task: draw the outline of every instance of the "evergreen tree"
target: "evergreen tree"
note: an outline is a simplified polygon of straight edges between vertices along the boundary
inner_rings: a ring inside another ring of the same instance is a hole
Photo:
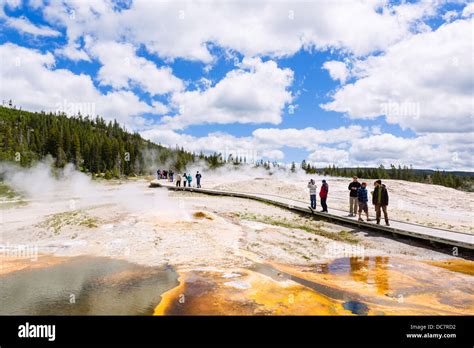
[[[246,157],[229,155],[228,161],[219,153],[205,155],[202,151],[198,154],[187,152],[181,147],[170,149],[143,139],[138,133],[131,133],[122,128],[117,121],[107,122],[99,116],[93,118],[88,116],[67,117],[66,115],[41,112],[33,113],[17,109],[10,100],[9,107],[0,107],[0,160],[15,161],[17,152],[21,155],[19,159],[22,166],[29,166],[48,155],[55,157],[55,166],[62,167],[67,163],[73,163],[79,170],[109,177],[119,177],[123,175],[133,175],[150,174],[149,159],[144,157],[144,153],[151,151],[156,153],[155,163],[170,163],[170,168],[178,173],[197,160],[205,161],[210,168],[216,168],[228,162],[239,166],[247,163]],[[437,171],[431,172],[414,170],[411,166],[391,165],[388,170],[381,166],[377,168],[338,168],[333,164],[319,171],[326,175],[347,177],[354,175],[368,179],[398,179],[431,183],[466,190],[474,190],[474,177],[470,174],[461,175]],[[303,160],[300,167],[311,175],[318,172],[317,167]],[[260,160],[253,163],[257,167],[261,166],[267,169],[279,167],[278,163]],[[291,172],[296,172],[296,165],[294,161],[291,165]]]
[[[301,164],[301,169],[305,171],[307,170],[308,166],[306,162],[306,160],[303,160]]]
[[[291,172],[294,172],[292,173],[296,172],[296,166],[295,162],[292,162],[291,167]]]

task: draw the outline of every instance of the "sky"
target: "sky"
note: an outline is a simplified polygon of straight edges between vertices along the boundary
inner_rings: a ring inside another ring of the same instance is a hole
[[[248,162],[261,159],[286,163],[308,161],[319,168],[329,165],[359,167],[396,165],[445,170],[474,170],[474,3],[466,1],[386,1],[382,0],[256,1],[224,0],[220,1],[82,0],[0,0],[0,93],[3,104],[11,99],[16,106],[26,110],[102,116],[107,120],[116,119],[129,130],[138,132],[145,138],[172,148],[179,146],[191,151],[245,157]]]

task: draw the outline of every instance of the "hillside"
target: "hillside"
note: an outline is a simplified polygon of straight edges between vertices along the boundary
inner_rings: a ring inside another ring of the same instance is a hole
[[[212,155],[196,154],[186,151],[182,148],[171,149],[144,139],[137,133],[130,133],[117,122],[107,122],[99,116],[93,118],[86,116],[69,117],[63,114],[24,111],[19,109],[0,106],[0,160],[19,162],[23,166],[27,166],[50,155],[55,159],[55,165],[60,168],[67,163],[74,163],[80,171],[103,175],[107,178],[134,175],[153,174],[159,167],[181,172],[188,166],[197,161],[204,161],[210,169],[226,164],[243,165],[247,164],[246,159],[237,157],[222,158],[217,152]],[[315,174],[345,177],[357,176],[369,179],[392,179],[433,184],[469,191],[474,191],[474,177],[471,172],[445,172],[410,168],[406,166],[385,168],[382,165],[378,168],[339,168],[335,166],[329,166],[325,168],[317,168],[303,160],[300,167],[306,174]],[[261,161],[249,165],[268,169],[286,169],[279,164]],[[293,161],[291,172],[296,172],[296,165]]]
[[[212,164],[215,160],[215,156],[198,156],[182,149],[170,149],[144,139],[137,133],[130,133],[119,125],[116,121],[108,123],[100,117],[93,118],[86,116],[68,117],[62,114],[29,112],[12,108],[0,107],[0,160],[17,161],[23,166],[27,166],[49,154],[54,158],[57,167],[62,167],[67,163],[74,163],[79,170],[95,174],[104,173],[108,177],[118,177],[122,175],[131,175],[148,174],[154,172],[153,165],[163,164],[175,170],[182,170],[189,163],[198,159],[205,160]]]

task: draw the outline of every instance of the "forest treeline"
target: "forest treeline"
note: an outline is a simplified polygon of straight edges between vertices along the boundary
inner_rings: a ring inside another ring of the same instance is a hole
[[[319,169],[315,167],[303,160],[300,166],[307,174],[316,174],[340,177],[351,177],[356,176],[360,178],[377,180],[378,179],[392,179],[433,184],[469,191],[474,191],[474,176],[470,173],[465,173],[462,175],[450,172],[440,171],[414,169],[410,166],[396,166],[392,164],[390,168],[386,168],[382,165],[376,168],[339,168],[334,165]],[[292,167],[297,165],[292,164]]]
[[[159,166],[179,172],[184,171],[186,167],[198,161],[211,169],[230,164],[235,166],[250,165],[267,169],[284,169],[279,163],[261,160],[255,163],[248,163],[246,158],[229,155],[226,159],[219,152],[210,155],[192,153],[182,148],[169,148],[144,139],[137,133],[132,133],[123,128],[116,120],[107,122],[101,117],[80,116],[72,117],[61,114],[24,111],[13,106],[9,107],[0,106],[0,160],[15,161],[26,167],[50,155],[54,158],[56,166],[60,168],[69,163],[73,163],[79,170],[108,178],[136,175],[145,175],[155,173]],[[355,176],[367,179],[394,179],[435,184],[470,191],[474,189],[474,177],[469,173],[464,175],[448,172],[421,170],[405,166],[385,168],[381,165],[377,168],[339,168],[333,165],[320,169],[304,160],[299,167],[309,174],[349,177]],[[290,168],[291,173],[296,171],[296,164],[293,162]]]
[[[55,160],[55,166],[62,167],[68,163],[74,163],[79,170],[95,174],[101,174],[107,178],[154,173],[158,169],[151,166],[159,164],[166,165],[168,169],[179,171],[184,170],[187,165],[198,160],[207,162],[209,167],[215,167],[225,164],[218,154],[208,155],[191,153],[181,148],[171,149],[144,139],[137,133],[131,133],[124,129],[117,121],[107,122],[101,117],[92,118],[88,116],[69,117],[63,114],[59,114],[40,112],[30,112],[10,107],[0,107],[0,160],[5,160],[17,162],[23,166],[28,166],[50,154]]]
[[[340,168],[334,165],[319,168],[303,159],[299,167],[307,174],[315,174],[323,176],[348,177],[349,178],[356,176],[359,178],[372,180],[383,179],[394,179],[438,185],[454,188],[466,191],[474,191],[474,173],[468,172],[448,172],[436,170],[416,169],[406,166],[396,166],[392,164],[390,168],[386,168],[382,165],[376,168],[361,167],[353,168]],[[268,170],[280,168],[280,163],[261,160],[254,165]],[[293,161],[290,166],[290,172],[296,172],[299,166]]]

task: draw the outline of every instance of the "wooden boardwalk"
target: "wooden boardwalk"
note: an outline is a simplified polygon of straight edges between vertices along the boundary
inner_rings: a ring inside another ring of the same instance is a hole
[[[379,226],[373,222],[361,222],[354,218],[348,217],[346,211],[330,209],[330,213],[325,213],[317,211],[312,212],[309,208],[309,201],[305,202],[275,195],[258,193],[247,193],[232,191],[201,188],[189,187],[177,187],[170,182],[153,180],[150,184],[150,187],[164,187],[170,190],[196,192],[205,194],[227,196],[251,199],[272,204],[278,206],[291,210],[316,216],[359,228],[369,229],[392,234],[402,235],[458,247],[474,250],[474,235],[468,233],[453,231],[425,226],[417,224],[393,220],[390,221],[390,226],[385,226],[382,222]]]

